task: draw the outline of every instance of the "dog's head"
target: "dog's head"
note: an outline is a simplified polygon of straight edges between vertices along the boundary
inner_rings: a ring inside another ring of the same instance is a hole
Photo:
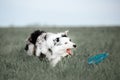
[[[67,35],[68,31],[63,32],[65,33],[59,33],[62,34],[61,37],[57,37],[54,41],[54,45],[59,47],[59,50],[63,50],[64,51],[66,55],[71,55],[72,54],[72,50],[70,49],[76,48],[76,44],[73,42],[71,40]]]

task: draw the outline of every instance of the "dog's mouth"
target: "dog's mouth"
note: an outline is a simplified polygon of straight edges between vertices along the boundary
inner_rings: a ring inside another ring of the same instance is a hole
[[[68,55],[72,55],[72,51],[69,47],[67,50],[66,48],[66,53],[68,53]]]

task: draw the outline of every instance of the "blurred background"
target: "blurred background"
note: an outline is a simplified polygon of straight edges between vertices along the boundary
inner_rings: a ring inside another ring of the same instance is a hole
[[[120,0],[0,0],[0,26],[3,27],[7,27],[11,25],[19,26],[32,25],[54,25],[77,26],[98,26],[119,26],[120,24]]]
[[[0,80],[120,80],[120,24],[120,0],[0,0]],[[68,35],[72,40],[74,42],[77,44],[77,48],[73,51],[74,55],[64,58],[59,62],[55,68],[52,68],[47,60],[41,61],[36,57],[34,56],[28,56],[24,50],[26,38],[34,31],[39,29],[47,32],[51,32],[55,33],[62,32],[66,30],[70,30]],[[105,52],[109,53],[109,56],[104,61],[99,64],[89,65],[87,61],[89,57],[93,56],[97,54],[102,54],[100,53]]]

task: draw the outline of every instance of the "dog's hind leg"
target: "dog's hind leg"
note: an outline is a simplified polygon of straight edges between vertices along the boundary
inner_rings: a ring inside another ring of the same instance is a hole
[[[32,44],[30,44],[26,46],[26,50],[28,55],[30,56],[33,55],[34,51],[34,45]]]

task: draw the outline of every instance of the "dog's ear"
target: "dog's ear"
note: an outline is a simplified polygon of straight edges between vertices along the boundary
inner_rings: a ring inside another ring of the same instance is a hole
[[[63,35],[62,33],[62,37],[67,37],[67,35],[69,31],[70,30],[66,30],[64,33]]]
[[[69,31],[70,30],[66,30],[64,33],[66,34],[64,35],[67,35]]]

